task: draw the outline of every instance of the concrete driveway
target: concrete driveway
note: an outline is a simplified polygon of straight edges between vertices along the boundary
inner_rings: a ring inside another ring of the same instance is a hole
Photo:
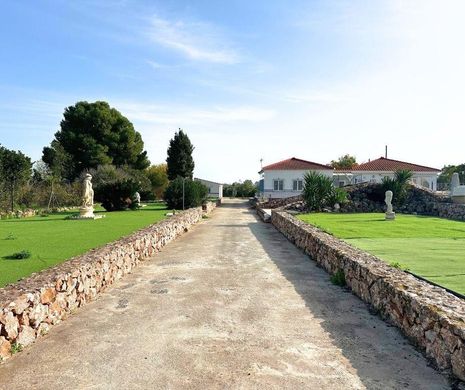
[[[243,201],[228,201],[206,220],[181,237],[106,292],[65,321],[51,330],[50,334],[0,366],[0,388],[5,390],[22,389],[301,389],[449,389],[446,379],[428,366],[426,360],[393,328],[369,313],[367,306],[349,292],[331,284],[328,276],[270,225],[260,222]]]

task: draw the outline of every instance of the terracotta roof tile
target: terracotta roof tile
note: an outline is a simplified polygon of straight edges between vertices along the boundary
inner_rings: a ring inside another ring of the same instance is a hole
[[[353,168],[352,171],[389,171],[406,170],[410,170],[414,172],[440,172],[440,170],[438,169],[424,166],[401,161],[396,160],[388,159],[384,157],[379,158],[359,165]]]
[[[325,165],[292,157],[292,158],[268,165],[262,168],[262,171],[267,170],[333,170],[332,166]]]

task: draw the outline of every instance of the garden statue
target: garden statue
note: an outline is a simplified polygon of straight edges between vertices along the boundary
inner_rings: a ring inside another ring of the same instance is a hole
[[[393,192],[390,190],[389,190],[385,192],[385,202],[387,206],[385,217],[386,220],[394,220],[395,218],[395,214],[393,211],[392,204]]]
[[[90,218],[95,219],[94,212],[93,204],[94,193],[91,181],[92,177],[88,172],[84,177],[83,181],[82,190],[82,202],[80,210],[80,214],[78,218]]]
[[[450,194],[453,195],[455,189],[460,186],[459,176],[460,175],[456,172],[452,174],[450,188]]]
[[[139,206],[140,206],[141,198],[139,192],[136,192],[134,196],[135,203]]]
[[[93,202],[94,192],[93,190],[91,181],[92,177],[91,175],[87,173],[84,178],[83,183],[83,192],[82,203],[82,207],[93,207]]]

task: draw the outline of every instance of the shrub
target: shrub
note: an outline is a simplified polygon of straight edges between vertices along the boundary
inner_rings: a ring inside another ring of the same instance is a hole
[[[322,174],[314,172],[307,172],[304,177],[304,188],[302,194],[307,206],[310,211],[314,210],[317,211],[321,210],[325,207],[332,207],[337,203],[342,203],[346,201],[347,197],[347,193],[343,189],[334,187],[331,179]]]
[[[17,353],[22,351],[23,349],[23,348],[22,344],[15,342],[13,344],[12,342],[10,349],[10,353],[13,355]]]
[[[391,262],[390,265],[391,266],[394,268],[405,271],[409,271],[409,267],[406,266],[398,262]]]
[[[399,170],[395,172],[394,178],[385,177],[382,182],[382,186],[383,196],[386,191],[391,190],[393,193],[393,204],[400,206],[404,204],[407,196],[407,189],[408,183],[412,177],[412,172],[409,170]]]
[[[26,259],[31,257],[31,255],[30,251],[26,250],[22,250],[22,251],[14,253],[11,255],[5,257],[8,259],[12,259],[17,260],[22,259]]]
[[[208,193],[208,188],[200,182],[189,179],[185,179],[178,177],[170,182],[165,191],[164,198],[169,209],[183,209],[183,179],[184,181],[184,209],[201,206],[206,201]]]
[[[149,181],[141,172],[126,168],[120,168],[110,165],[100,165],[97,169],[89,171],[93,177],[94,197],[95,201],[99,201],[107,211],[124,210],[130,208],[137,208],[133,199],[135,193],[149,186]]]
[[[330,281],[334,284],[342,287],[346,286],[345,274],[344,273],[340,268],[337,272],[330,276]]]

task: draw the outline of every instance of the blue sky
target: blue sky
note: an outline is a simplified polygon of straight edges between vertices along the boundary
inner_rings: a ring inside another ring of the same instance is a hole
[[[195,146],[196,176],[223,182],[257,177],[261,157],[266,164],[293,156],[324,163],[346,153],[354,154],[360,163],[383,155],[385,143],[389,145],[389,157],[437,167],[464,162],[465,99],[464,2],[459,0],[313,1],[125,1],[5,1],[0,17],[0,143],[8,148],[21,149],[35,160],[40,158],[43,146],[48,145],[58,129],[64,108],[80,100],[106,100],[131,120],[144,139],[152,163],[164,162],[169,140],[180,126],[187,132]]]

